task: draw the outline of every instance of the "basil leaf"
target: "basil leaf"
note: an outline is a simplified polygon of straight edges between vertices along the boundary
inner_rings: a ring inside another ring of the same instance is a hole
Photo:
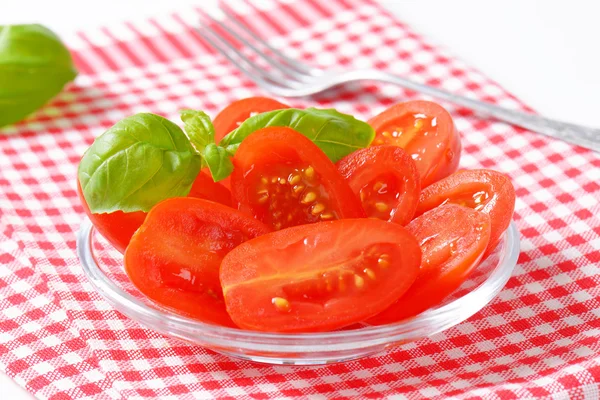
[[[203,157],[208,166],[214,181],[217,182],[226,178],[231,174],[234,168],[230,157],[225,148],[224,148],[213,143],[207,145],[204,150]]]
[[[226,148],[229,153],[233,155],[243,140],[252,133],[262,128],[273,126],[282,126],[289,127],[301,133],[310,139],[334,162],[359,149],[367,147],[374,138],[375,133],[372,127],[365,122],[356,119],[352,116],[338,112],[334,109],[321,109],[309,108],[305,110],[292,109],[277,110],[259,114],[247,119],[236,129],[223,138],[220,145]]]
[[[167,198],[186,196],[200,170],[200,156],[193,147],[184,133],[177,125],[158,115],[143,113],[123,119],[98,137],[83,156],[78,169],[78,176],[85,199],[92,213],[108,213],[120,210],[125,212],[148,211],[157,203]]]
[[[204,149],[207,145],[215,142],[215,130],[210,118],[204,111],[185,110],[181,110],[181,119],[184,124],[184,129],[188,136],[191,142],[196,148],[198,152],[203,153]]]
[[[70,54],[68,50],[54,33],[42,25],[26,25],[0,26],[0,127],[19,121],[43,105],[60,92],[66,83],[74,79],[77,74]]]

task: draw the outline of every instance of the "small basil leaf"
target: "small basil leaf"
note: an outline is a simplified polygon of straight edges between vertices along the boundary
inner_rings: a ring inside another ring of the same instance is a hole
[[[225,148],[216,145],[213,143],[207,145],[204,150],[203,157],[211,173],[213,180],[217,182],[226,178],[232,173],[234,166]]]
[[[143,113],[123,119],[98,137],[83,156],[78,169],[78,177],[86,201],[92,213],[108,213],[120,210],[125,212],[148,211],[157,203],[167,198],[185,196],[189,193],[191,186],[200,170],[200,156],[193,147],[184,133],[177,125],[158,115]]]
[[[291,109],[277,110],[259,114],[247,119],[236,129],[223,138],[220,145],[226,148],[229,154],[233,155],[243,140],[252,133],[263,128],[273,126],[282,126],[289,127],[301,133],[310,139],[334,162],[359,149],[369,146],[375,135],[373,128],[365,122],[356,119],[352,116],[338,112],[334,109],[321,109],[309,108],[305,110],[299,109]]]
[[[184,129],[188,136],[191,142],[196,148],[201,154],[207,145],[215,142],[215,129],[209,116],[202,111],[186,110],[181,110],[181,119],[184,124]]]
[[[61,91],[65,84],[74,79],[77,74],[69,51],[52,31],[40,25],[25,25],[0,26],[0,126],[8,125],[21,120],[34,111],[38,109]]]

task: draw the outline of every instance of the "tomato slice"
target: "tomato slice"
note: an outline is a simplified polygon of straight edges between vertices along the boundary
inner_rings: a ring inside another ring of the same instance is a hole
[[[354,192],[359,198],[367,216],[397,223],[404,226],[411,221],[419,201],[420,185],[418,172],[412,158],[401,148],[394,146],[377,146],[356,151],[338,162],[338,168]]]
[[[257,131],[248,136],[240,145],[233,160],[234,170],[231,179],[233,202],[240,209],[277,230],[292,226],[334,219],[364,217],[364,212],[358,200],[347,183],[327,156],[311,141],[301,134],[287,127],[269,127]]]
[[[438,207],[413,220],[406,228],[414,234],[421,246],[422,254],[421,269],[417,279],[407,292],[383,312],[368,320],[367,323],[378,325],[393,323],[416,315],[439,304],[449,295],[458,288],[480,261],[490,239],[490,217],[486,214],[466,207],[451,204]]]
[[[415,214],[417,216],[442,204],[453,203],[472,208],[489,214],[491,221],[491,235],[486,255],[495,249],[504,231],[508,228],[514,211],[515,201],[515,191],[510,179],[505,175],[497,171],[481,169],[482,170],[462,170],[426,188],[421,192],[419,205]]]
[[[85,212],[93,224],[96,230],[114,246],[119,252],[123,253],[130,241],[132,236],[141,225],[146,217],[147,213],[140,211],[127,213],[120,211],[110,213],[92,214],[84,198],[80,185],[78,180],[77,185],[79,197]],[[201,198],[217,202],[228,206],[232,205],[231,195],[230,191],[219,183],[215,183],[209,175],[205,172],[201,171],[193,184],[188,197]]]
[[[374,315],[383,310],[402,295],[410,286],[417,276],[421,259],[421,251],[415,239],[404,227],[375,219],[347,219],[299,226],[259,237],[242,244],[227,255],[222,262],[220,274],[227,310],[234,322],[242,328],[254,330],[280,332],[308,332],[331,330],[347,326]]]
[[[218,143],[222,138],[235,129],[244,121],[255,114],[276,110],[289,108],[289,106],[276,100],[264,97],[250,97],[233,102],[222,110],[215,118],[213,122],[215,130],[215,141]]]
[[[421,182],[421,187],[425,187],[436,181],[449,175],[457,170],[460,158],[461,148],[460,136],[449,113],[437,103],[419,100],[401,103],[394,105],[368,121],[375,130],[377,134],[371,146],[384,145],[394,145],[405,149],[412,157],[420,174]]]
[[[226,254],[241,243],[271,231],[267,226],[231,208],[207,200],[191,198],[173,198],[164,201],[152,208],[143,224],[135,234],[126,250],[124,260],[126,272],[133,283],[140,291],[154,301],[181,314],[210,323],[230,326],[234,326],[226,313],[219,278],[219,269],[221,261]]]

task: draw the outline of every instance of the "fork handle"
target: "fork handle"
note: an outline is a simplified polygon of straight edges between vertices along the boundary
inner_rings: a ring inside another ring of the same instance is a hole
[[[441,89],[422,84],[391,74],[382,71],[372,70],[364,71],[360,74],[364,80],[368,75],[368,79],[396,84],[405,88],[412,90],[462,106],[488,115],[500,120],[555,138],[581,146],[595,151],[600,152],[600,129],[597,129],[550,119],[537,115],[501,107],[493,104],[454,94]]]

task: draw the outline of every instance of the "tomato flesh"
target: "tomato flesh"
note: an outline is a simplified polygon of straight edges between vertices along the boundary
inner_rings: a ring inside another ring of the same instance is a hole
[[[335,166],[319,148],[303,135],[289,128],[281,127],[270,127],[256,131],[245,139],[239,147],[233,160],[235,168],[231,178],[233,198],[239,209],[251,215],[277,230],[293,226],[343,218],[363,217],[364,213],[356,197]]]
[[[439,304],[449,295],[459,287],[481,260],[490,238],[490,219],[487,214],[465,207],[451,204],[441,206],[429,211],[412,221],[406,228],[416,237],[421,247],[422,253],[421,268],[417,279],[407,292],[402,296],[386,310],[366,322],[371,324],[380,325],[396,322],[416,315]]]
[[[483,170],[461,170],[452,175],[429,186],[421,192],[419,205],[415,214],[417,216],[442,204],[453,203],[481,211],[489,215],[491,219],[491,235],[486,255],[495,249],[503,233],[509,226],[514,210],[516,196],[514,188],[509,178],[499,171]]]
[[[418,204],[420,188],[419,175],[414,162],[404,150],[395,146],[378,146],[356,151],[338,162],[338,168],[360,200],[367,216],[393,222],[404,225],[410,222]]]
[[[290,107],[276,100],[264,97],[250,97],[233,102],[223,109],[215,118],[213,122],[215,130],[215,141],[218,143],[222,138],[235,129],[243,122],[250,117],[260,113],[281,109],[286,109]]]
[[[396,104],[368,121],[376,131],[376,136],[372,144],[373,146],[384,145],[393,145],[403,148],[413,159],[419,172],[421,180],[421,186],[425,187],[434,182],[447,176],[456,171],[460,159],[461,147],[460,137],[448,112],[438,104],[427,101],[411,101],[403,103]]]
[[[270,231],[267,226],[231,208],[206,200],[191,198],[174,198],[163,201],[151,209],[142,225],[132,238],[125,252],[124,262],[126,271],[133,284],[150,299],[181,314],[198,319],[205,322],[229,326],[234,326],[225,310],[219,278],[219,267],[224,256],[242,242],[262,235]]]
[[[299,226],[259,237],[244,243],[236,248],[225,257],[221,266],[220,277],[228,313],[237,325],[245,329],[279,332],[308,332],[332,330],[353,324],[380,312],[401,296],[410,286],[417,276],[422,254],[415,239],[404,227],[374,219],[345,219]]]
[[[140,211],[127,213],[120,211],[116,211],[111,213],[93,214],[90,210],[84,197],[78,180],[77,185],[79,197],[86,214],[93,224],[96,230],[114,246],[119,252],[123,253],[130,241],[132,236],[145,220],[147,213]],[[209,175],[205,172],[201,171],[193,184],[188,197],[201,198],[217,202],[229,206],[232,204],[231,195],[230,191],[219,183],[215,183]]]

